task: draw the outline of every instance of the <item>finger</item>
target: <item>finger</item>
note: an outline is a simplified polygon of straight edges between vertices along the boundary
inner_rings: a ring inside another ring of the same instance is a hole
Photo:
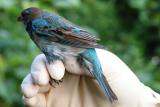
[[[52,88],[50,84],[46,84],[48,85],[41,86],[39,89],[38,93],[43,93],[46,94],[44,93],[50,92],[48,91]]]
[[[34,60],[31,66],[31,75],[35,83],[41,86],[46,85],[49,83],[50,78],[48,72],[46,68],[46,58],[44,54],[41,54],[37,56]]]
[[[61,62],[63,61],[57,60],[55,61],[50,63],[50,65],[47,61],[46,64],[47,68],[50,75],[52,79],[59,80],[61,80],[63,77],[65,72],[65,68],[63,63]]]
[[[23,95],[23,100],[25,105],[31,107],[46,107],[46,99],[44,94],[37,94],[37,95],[31,98],[27,98],[24,96]]]
[[[22,82],[21,86],[21,90],[24,96],[28,98],[30,98],[36,95],[37,94],[40,87],[38,85],[34,84],[32,78],[30,74],[28,74]]]
[[[100,60],[104,75],[106,76],[108,83],[109,81],[110,86],[115,94],[117,95],[118,99],[117,103],[119,103],[123,105],[126,105],[126,107],[134,107],[138,105],[139,104],[144,106],[145,107],[154,107],[150,105],[152,104],[153,105],[158,99],[159,101],[157,94],[155,94],[154,95],[153,90],[149,89],[142,83],[139,80],[136,76],[126,64],[122,61],[115,55],[112,53],[111,52],[99,49],[96,49],[97,54],[99,59]],[[129,97],[130,99],[127,98]]]

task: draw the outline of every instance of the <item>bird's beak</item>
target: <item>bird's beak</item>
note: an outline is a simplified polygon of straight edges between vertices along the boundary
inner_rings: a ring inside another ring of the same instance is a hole
[[[23,19],[20,15],[17,19],[17,21],[22,21]]]

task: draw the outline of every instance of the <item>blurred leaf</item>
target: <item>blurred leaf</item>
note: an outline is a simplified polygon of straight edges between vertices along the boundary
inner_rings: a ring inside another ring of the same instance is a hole
[[[54,0],[54,4],[56,7],[63,8],[77,7],[80,5],[80,0]]]
[[[0,6],[0,8],[9,8],[15,5],[15,0],[1,0],[0,3],[1,1]]]
[[[146,7],[146,3],[147,5],[148,0],[129,0],[129,3],[131,7],[136,8],[142,10],[144,10]]]

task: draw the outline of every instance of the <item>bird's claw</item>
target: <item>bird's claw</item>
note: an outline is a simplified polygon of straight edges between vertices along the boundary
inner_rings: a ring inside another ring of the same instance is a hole
[[[55,87],[58,83],[58,85],[63,82],[63,79],[59,80],[57,80],[53,79],[53,80],[49,82],[51,86]]]
[[[57,84],[59,85],[62,81],[63,80],[54,80],[56,79],[52,80]]]

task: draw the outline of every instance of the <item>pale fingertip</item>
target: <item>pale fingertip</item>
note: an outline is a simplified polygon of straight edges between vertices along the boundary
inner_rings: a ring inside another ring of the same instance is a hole
[[[53,61],[55,62],[48,64],[50,63],[46,62],[46,65],[49,73],[52,78],[53,79],[57,80],[61,80],[63,77],[65,73],[65,68],[63,63],[61,62],[63,61],[58,60],[57,61]]]
[[[38,71],[40,70],[37,71],[35,70],[31,72],[31,75],[35,83],[41,86],[47,85],[48,84],[50,79],[48,75],[49,75],[46,71],[42,72],[44,71]]]
[[[37,102],[37,99],[35,97],[29,98],[27,98],[23,96],[22,98],[25,105],[29,107],[35,107]]]
[[[22,82],[21,86],[21,90],[24,96],[28,98],[30,98],[36,95],[37,94],[40,87],[39,86],[34,84],[32,78],[30,74],[28,74]]]
[[[37,95],[31,98],[27,98],[23,96],[23,100],[25,105],[31,107],[46,107],[46,102],[45,95],[43,94],[37,94]]]
[[[31,66],[31,75],[35,83],[42,86],[45,85],[47,85],[49,82],[50,78],[45,65],[46,59],[46,58],[44,54],[41,54],[37,56],[34,60]]]

